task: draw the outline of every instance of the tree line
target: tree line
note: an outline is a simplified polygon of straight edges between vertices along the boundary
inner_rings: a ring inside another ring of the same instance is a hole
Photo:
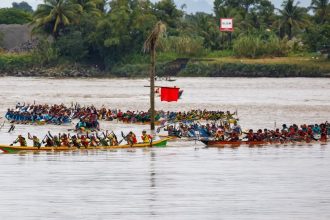
[[[160,41],[159,47],[161,52],[186,57],[192,57],[205,56],[210,53],[224,51],[231,55],[254,58],[260,57],[285,56],[291,53],[315,52],[329,50],[330,34],[330,5],[329,0],[312,0],[310,7],[302,7],[297,0],[284,0],[280,8],[276,8],[269,0],[215,0],[212,14],[201,12],[191,14],[185,13],[185,6],[177,7],[173,0],[163,0],[153,3],[148,0],[46,0],[38,6],[34,12],[26,2],[14,3],[12,8],[0,9],[0,23],[29,23],[34,26],[33,33],[53,38],[52,43],[44,42],[39,49],[40,57],[51,56],[64,61],[71,62],[91,63],[97,65],[103,69],[110,69],[118,63],[129,63],[143,58],[142,47],[143,43],[155,24],[160,20],[167,26],[166,35]],[[220,18],[234,18],[234,24],[235,32],[219,32]]]

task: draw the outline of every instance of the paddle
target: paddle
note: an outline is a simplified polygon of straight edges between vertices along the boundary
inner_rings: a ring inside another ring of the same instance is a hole
[[[122,140],[118,142],[118,144],[119,146],[122,141],[127,139],[127,135],[125,136],[122,130],[121,133],[121,134],[123,138]]]
[[[3,123],[0,128],[0,130],[4,127],[5,121],[3,121]],[[2,117],[1,116],[1,118],[2,118]]]
[[[12,124],[8,131],[9,134],[11,132],[15,129],[15,125]]]

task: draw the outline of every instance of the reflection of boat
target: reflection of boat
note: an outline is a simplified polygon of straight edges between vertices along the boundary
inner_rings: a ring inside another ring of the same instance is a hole
[[[324,144],[328,142],[324,141],[314,141],[310,142],[300,141],[292,141],[284,142],[278,141],[274,142],[264,141],[224,141],[208,140],[204,139],[206,140],[201,139],[200,141],[209,147],[217,147],[234,146],[232,147],[244,145],[251,146],[271,145],[278,145],[297,144],[308,144],[317,143]]]
[[[87,147],[88,148],[83,147],[79,148],[75,147],[59,146],[61,147],[41,147],[41,148],[29,146],[26,147],[16,146],[0,145],[0,150],[4,151],[6,153],[14,153],[22,151],[67,151],[88,150],[102,150],[115,149],[136,148],[158,147],[166,147],[168,139],[169,138],[165,138],[160,140],[154,141],[151,143],[139,143],[132,145],[133,146],[129,145],[107,146]]]
[[[165,77],[165,81],[167,81],[172,82],[177,80],[175,79],[170,78],[172,77]]]
[[[173,82],[177,80],[170,77],[161,77],[155,76],[155,81],[164,81]]]

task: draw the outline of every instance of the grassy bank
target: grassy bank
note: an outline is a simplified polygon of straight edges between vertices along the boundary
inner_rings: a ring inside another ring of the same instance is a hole
[[[246,59],[233,57],[228,53],[223,52],[219,53],[210,53],[208,56],[199,58],[190,57],[189,62],[178,69],[178,71],[174,71],[174,75],[185,77],[330,77],[330,63],[329,59],[316,58],[311,55],[274,58]],[[117,64],[109,71],[105,71],[98,70],[91,66],[72,63],[64,63],[57,62],[52,65],[43,66],[33,54],[10,54],[2,53],[0,56],[0,74],[7,73],[6,75],[33,76],[73,76],[100,76],[109,77],[113,76],[118,77],[147,77],[149,70],[149,57],[144,55],[135,55],[125,58],[122,62]],[[171,62],[183,56],[172,53],[160,53],[158,56],[158,62],[156,67],[157,75],[162,76],[169,75],[173,75],[173,65],[180,65],[180,62],[175,64]],[[61,74],[56,74],[56,72],[61,72]],[[41,75],[37,72],[43,72]],[[87,74],[78,74],[84,72]]]
[[[35,60],[32,54],[26,53],[19,54],[9,53],[0,53],[0,71],[6,71],[19,70],[31,68],[35,65]]]
[[[216,54],[212,53],[206,57],[196,58],[191,57],[186,67],[177,72],[176,76],[189,77],[330,77],[330,60],[328,59],[313,57],[313,55],[298,56],[254,59],[246,59],[236,58],[227,53]],[[118,76],[135,77],[139,77],[148,76],[148,59],[144,58],[143,63],[141,59],[130,59],[134,62],[127,64],[121,64],[112,69],[111,73]],[[160,54],[159,57],[157,67],[157,75],[161,76],[169,74],[168,69],[170,62],[180,57],[174,54]]]
[[[179,76],[190,76],[221,77],[323,77],[325,76],[330,77],[330,64],[329,60],[323,59],[318,59],[310,57],[286,57],[274,58],[252,59],[240,59],[232,57],[221,57],[223,58],[201,59],[192,59],[184,70],[179,73]]]

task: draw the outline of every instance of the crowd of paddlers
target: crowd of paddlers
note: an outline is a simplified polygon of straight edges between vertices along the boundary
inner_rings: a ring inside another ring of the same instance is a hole
[[[180,138],[184,137],[196,140],[200,139],[207,140],[239,142],[245,141],[252,142],[297,142],[326,141],[330,133],[330,126],[328,122],[317,124],[308,125],[304,124],[299,126],[295,124],[288,126],[284,123],[281,128],[252,130],[254,129],[243,130],[238,123],[237,112],[233,113],[229,111],[192,110],[179,112],[167,111],[156,111],[156,121],[160,122],[157,131],[158,134],[162,129],[167,132],[167,136]],[[41,140],[37,137],[28,135],[27,138],[32,140],[34,146],[40,146],[44,143],[47,146],[74,146],[78,147],[85,146],[115,146],[121,143],[113,132],[101,132],[99,120],[106,120],[111,121],[116,120],[123,123],[146,123],[150,121],[150,111],[122,111],[118,109],[112,109],[104,107],[98,108],[91,106],[82,106],[78,104],[72,104],[68,107],[63,104],[58,105],[22,104],[18,103],[14,109],[8,109],[5,117],[12,122],[33,122],[59,124],[71,123],[74,118],[78,120],[74,130],[79,133],[74,135],[66,134],[61,134],[52,136],[50,132]],[[134,144],[138,142],[136,136],[132,131],[129,134],[123,137],[122,141],[127,140],[129,144]],[[26,144],[26,139],[19,135],[15,143]],[[142,142],[151,140],[145,137]],[[14,126],[12,123],[10,131],[14,130]]]
[[[126,123],[146,123],[150,122],[150,111],[123,111],[119,109],[113,109],[104,107],[98,108],[91,106],[82,106],[78,104],[71,104],[71,106],[66,106],[63,104],[58,105],[38,104],[22,104],[18,103],[15,108],[8,109],[5,118],[13,123],[18,123],[55,124],[69,124],[74,119],[80,119],[79,127],[85,126],[88,128],[98,128],[98,120],[104,120],[111,121],[115,120]],[[185,122],[203,120],[225,120],[234,119],[235,113],[220,111],[194,110],[188,111],[180,111],[176,112],[172,111],[156,111],[155,117],[155,121],[160,123],[169,122],[177,122],[181,121]]]
[[[327,139],[330,134],[330,124],[327,122],[319,124],[313,124],[309,125],[305,124],[299,126],[295,124],[288,126],[284,123],[281,128],[269,129],[265,128],[256,130],[250,129],[243,131],[236,121],[232,125],[229,123],[220,124],[212,123],[204,125],[194,123],[189,125],[180,123],[177,126],[169,125],[163,129],[167,131],[169,136],[178,137],[198,138],[209,139],[219,141],[228,141],[237,142],[242,141],[255,142],[262,141],[271,143],[272,142],[304,142],[308,143],[314,141],[327,141]]]
[[[153,137],[144,130],[141,135],[141,142],[138,142],[138,139],[135,133],[131,131],[126,135],[122,132],[122,139],[118,140],[117,136],[114,132],[110,132],[106,131],[101,133],[97,132],[82,134],[76,134],[72,135],[69,133],[60,133],[57,135],[53,135],[49,131],[42,140],[35,135],[28,134],[27,138],[19,134],[17,138],[11,145],[18,144],[23,147],[27,146],[27,140],[31,140],[33,144],[33,147],[41,148],[42,146],[49,147],[59,147],[61,146],[82,148],[102,146],[116,146],[120,145],[124,140],[127,145],[133,146],[134,144],[141,143],[152,143]]]

